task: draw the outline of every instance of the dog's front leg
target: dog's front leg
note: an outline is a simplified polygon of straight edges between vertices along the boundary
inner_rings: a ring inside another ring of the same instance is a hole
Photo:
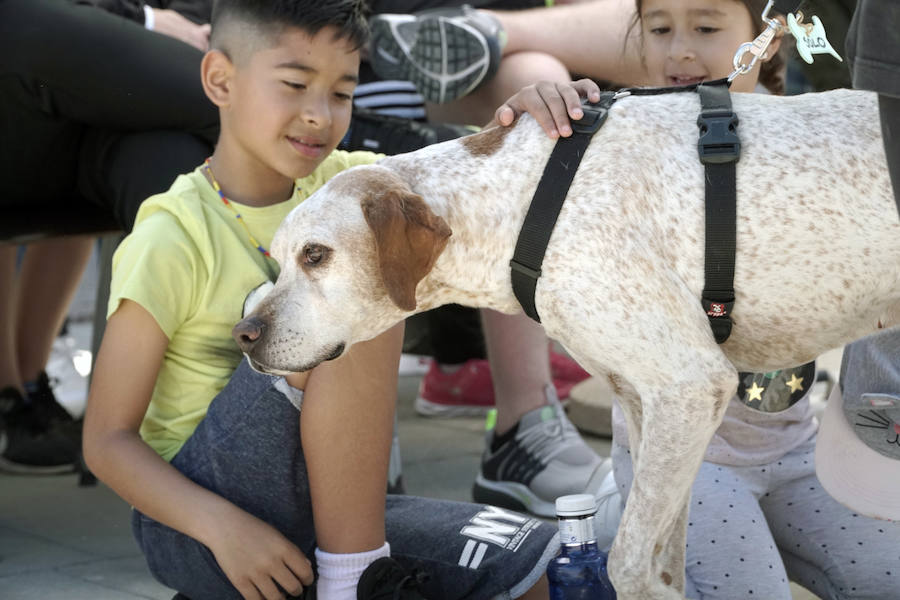
[[[635,421],[635,426],[629,427],[630,433],[639,432],[640,440],[630,439],[634,469],[634,478],[623,517],[610,557],[610,575],[621,600],[672,600],[683,597],[684,583],[686,525],[691,486],[701,463],[708,443],[720,422],[737,382],[735,370],[717,347],[704,344],[697,350],[684,350],[690,357],[680,356],[678,363],[657,364],[657,369],[672,369],[664,377],[666,384],[634,385],[640,401],[625,395],[620,403],[629,421]]]

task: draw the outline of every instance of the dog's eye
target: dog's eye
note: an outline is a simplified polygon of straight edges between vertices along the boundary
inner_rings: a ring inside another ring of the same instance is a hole
[[[302,257],[301,259],[304,266],[311,266],[316,265],[322,262],[326,255],[327,249],[321,245],[311,244],[304,247],[302,251]]]

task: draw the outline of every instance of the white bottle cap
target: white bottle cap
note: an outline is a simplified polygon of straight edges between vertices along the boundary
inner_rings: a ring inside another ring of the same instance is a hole
[[[597,511],[596,498],[590,494],[576,494],[558,497],[555,502],[556,510],[557,515],[561,517],[571,517],[591,515]]]

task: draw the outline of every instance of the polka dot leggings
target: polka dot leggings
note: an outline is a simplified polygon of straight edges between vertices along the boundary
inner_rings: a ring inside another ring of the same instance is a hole
[[[900,523],[880,521],[855,514],[832,499],[819,483],[814,471],[814,438],[773,463],[758,466],[736,467],[704,462],[693,485],[687,536],[686,571],[687,598],[699,600],[791,600],[789,579],[807,588],[824,600],[841,599],[900,600]],[[627,497],[633,478],[630,451],[614,442],[612,453],[615,478],[623,497]]]

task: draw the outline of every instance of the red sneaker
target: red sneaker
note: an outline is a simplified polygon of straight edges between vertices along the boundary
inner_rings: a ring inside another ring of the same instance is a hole
[[[416,412],[424,416],[438,417],[483,416],[494,406],[494,393],[488,360],[483,359],[471,359],[451,374],[443,372],[437,362],[433,361],[421,382],[415,404]]]
[[[565,354],[559,353],[551,349],[550,352],[550,362],[551,374],[555,383],[559,380],[573,383],[578,383],[592,376],[585,370],[574,360]]]

